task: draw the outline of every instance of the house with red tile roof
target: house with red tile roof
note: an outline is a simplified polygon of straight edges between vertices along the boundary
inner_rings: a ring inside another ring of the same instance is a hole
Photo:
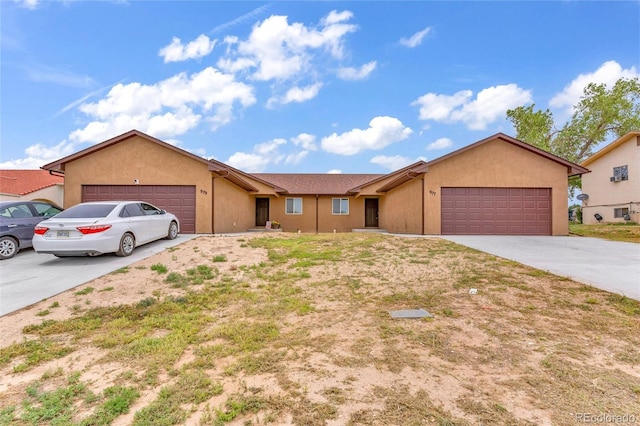
[[[56,174],[52,174],[45,170],[18,170],[4,169],[0,171],[0,200],[5,201],[16,201],[20,200],[39,201],[45,201],[63,207],[64,197],[64,177]]]
[[[450,234],[568,235],[568,177],[589,172],[585,168],[501,133],[486,138],[434,160],[420,161],[387,174],[307,174],[247,173],[215,160],[202,158],[135,129],[43,166],[44,170],[65,175],[65,206],[69,207],[81,202],[137,199],[149,202],[179,216],[181,232],[210,234],[244,232],[278,222],[284,232],[351,232],[355,230],[388,231],[394,233],[429,235]]]

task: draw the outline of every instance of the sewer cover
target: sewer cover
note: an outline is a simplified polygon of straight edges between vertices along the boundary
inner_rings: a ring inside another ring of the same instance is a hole
[[[434,316],[423,309],[409,309],[411,310],[406,310],[390,311],[391,316],[392,318],[409,319],[430,318]]]

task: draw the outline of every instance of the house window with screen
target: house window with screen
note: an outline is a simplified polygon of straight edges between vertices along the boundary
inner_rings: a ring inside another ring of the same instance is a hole
[[[348,215],[349,213],[349,199],[347,198],[333,198],[332,201],[332,214],[337,215]]]
[[[624,216],[629,214],[629,208],[615,208],[614,211],[614,218],[623,218],[626,217]]]
[[[302,198],[286,198],[286,201],[285,214],[296,214],[298,215],[302,214]]]
[[[624,166],[614,167],[613,170],[613,179],[611,180],[618,181],[628,180],[628,167],[629,166],[625,165]]]

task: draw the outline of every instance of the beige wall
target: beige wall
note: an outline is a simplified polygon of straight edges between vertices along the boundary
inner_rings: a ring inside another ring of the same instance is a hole
[[[424,209],[423,204],[424,198],[422,189],[423,183],[423,175],[404,184],[390,192],[381,199],[380,204],[380,216],[379,214],[380,227],[394,233],[415,234],[423,234],[422,214]]]
[[[530,187],[551,188],[552,206],[552,235],[568,235],[568,212],[567,171],[566,167],[504,141],[495,140],[477,146],[452,157],[431,165],[425,176],[425,234],[441,234],[441,187]]]
[[[52,186],[23,195],[4,194],[0,194],[0,201],[41,201],[48,202],[61,207],[64,207],[64,184],[57,184]]]
[[[255,195],[248,192],[223,178],[218,177],[213,179],[214,184],[213,197],[214,208],[213,211],[213,219],[215,222],[214,233],[226,233],[245,232],[249,229],[255,226]]]
[[[363,228],[365,220],[364,203],[364,197],[333,196],[325,195],[315,196],[284,195],[277,197],[270,197],[270,219],[281,223],[284,232],[295,232],[299,230],[303,232],[342,232],[350,232],[356,228]],[[349,198],[349,215],[332,215],[332,198]],[[302,198],[302,215],[285,214],[286,198]]]
[[[593,217],[597,213],[603,217],[602,222],[623,222],[624,218],[614,218],[614,209],[625,207],[630,209],[632,221],[640,223],[640,138],[632,137],[627,141],[588,165],[591,172],[582,176],[582,192],[589,195],[589,200],[583,201],[583,224],[594,224],[598,221]],[[629,181],[611,182],[610,178],[613,174],[613,167],[628,165],[628,171]]]
[[[170,149],[140,137],[136,136],[112,145],[65,164],[65,188],[64,203],[67,208],[81,202],[82,185],[133,185],[136,178],[143,185],[196,185],[196,233],[211,233],[211,209],[212,179],[206,163],[178,153]]]

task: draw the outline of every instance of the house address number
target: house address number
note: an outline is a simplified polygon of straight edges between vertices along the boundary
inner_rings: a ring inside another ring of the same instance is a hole
[[[204,195],[207,195],[208,193],[206,190],[202,189],[200,189],[200,193]]]
[[[432,196],[436,196],[436,192],[431,190],[430,189],[429,194]]]

